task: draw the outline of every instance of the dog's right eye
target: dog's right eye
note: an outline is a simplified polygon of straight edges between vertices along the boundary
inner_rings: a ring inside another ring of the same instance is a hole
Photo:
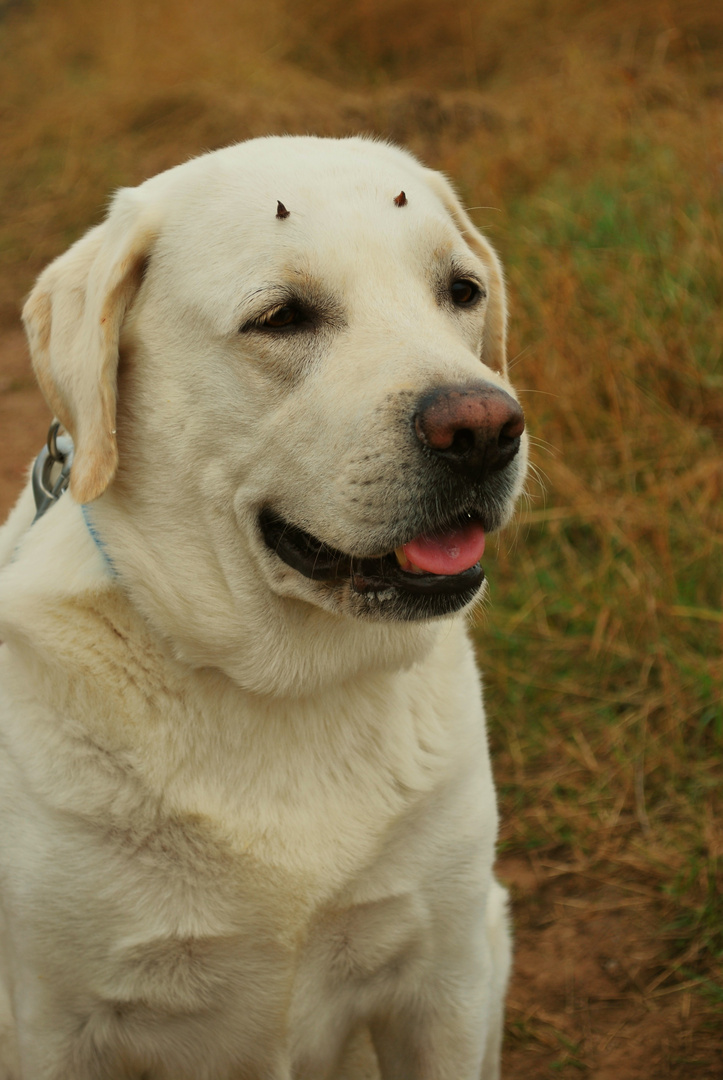
[[[304,316],[300,309],[292,305],[288,304],[279,307],[269,312],[259,320],[259,326],[266,327],[274,329],[286,327],[303,321]]]
[[[241,327],[241,332],[270,330],[274,331],[299,326],[310,323],[310,313],[300,305],[293,303],[286,303],[271,309],[264,314],[248,322]]]

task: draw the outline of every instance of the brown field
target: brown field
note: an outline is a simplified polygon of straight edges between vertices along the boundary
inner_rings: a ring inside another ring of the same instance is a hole
[[[502,809],[499,873],[513,894],[518,959],[510,992],[503,1076],[507,1079],[592,1077],[598,1080],[720,1080],[723,1076],[723,452],[723,254],[723,8],[711,0],[458,0],[405,0],[205,1],[4,0],[0,5],[0,424],[0,512],[8,509],[49,420],[30,375],[17,317],[23,296],[41,267],[102,215],[108,193],[206,149],[265,132],[376,133],[397,139],[455,178],[467,204],[503,256],[511,289],[511,356],[535,444],[536,475],[517,527],[500,540],[486,562],[492,597],[477,632]]]

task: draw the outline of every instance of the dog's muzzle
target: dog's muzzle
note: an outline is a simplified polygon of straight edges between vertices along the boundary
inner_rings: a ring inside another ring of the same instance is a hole
[[[428,499],[423,484],[421,501],[430,505],[415,508],[413,517],[431,524],[415,534],[410,528],[388,552],[372,557],[339,550],[266,506],[259,516],[260,532],[267,547],[289,566],[307,578],[334,586],[347,585],[353,593],[370,600],[404,598],[404,618],[420,618],[454,611],[473,600],[485,577],[480,562],[484,549],[485,533],[499,524],[499,508],[512,489],[504,473],[519,451],[525,418],[519,404],[506,391],[487,383],[439,388],[421,397],[412,411],[410,425],[421,476],[430,477]],[[400,532],[392,526],[387,525],[387,534]]]

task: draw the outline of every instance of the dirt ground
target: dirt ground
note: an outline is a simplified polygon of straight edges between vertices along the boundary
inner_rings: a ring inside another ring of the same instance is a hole
[[[511,890],[515,943],[515,968],[509,991],[503,1074],[505,1080],[584,1076],[600,1080],[722,1080],[721,1036],[701,1018],[699,1000],[679,983],[669,985],[669,969],[658,962],[664,945],[659,927],[646,919],[651,891],[643,883],[620,876],[598,880],[582,869],[533,854],[503,856],[498,863],[498,875]],[[0,426],[4,453],[0,465],[0,520],[4,518],[22,486],[29,465],[43,444],[50,415],[34,383],[20,327],[0,336]]]
[[[716,1059],[705,1043],[692,995],[679,985],[660,984],[658,959],[661,951],[660,929],[640,916],[649,899],[645,887],[592,879],[570,868],[528,858],[511,857],[500,861],[498,873],[512,888],[516,941],[515,969],[509,994],[503,1077],[512,1078],[586,1075],[601,1080],[656,1080],[666,1077],[720,1079],[723,1075],[723,1058]]]

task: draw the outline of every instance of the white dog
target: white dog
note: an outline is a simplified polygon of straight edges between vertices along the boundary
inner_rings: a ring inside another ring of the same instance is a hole
[[[506,376],[504,288],[497,258],[466,216],[447,181],[398,149],[368,139],[263,138],[203,156],[116,195],[107,218],[43,272],[24,310],[34,365],[47,401],[74,442],[69,493],[40,502],[39,518],[30,484],[0,535],[0,831],[4,1005],[0,1051],[5,1080],[307,1080],[374,1075],[347,1048],[367,1030],[384,1080],[486,1080],[498,1076],[503,1003],[510,953],[504,892],[492,876],[497,819],[478,678],[463,613],[481,592],[484,533],[506,523],[523,482],[527,449],[523,416]]]

